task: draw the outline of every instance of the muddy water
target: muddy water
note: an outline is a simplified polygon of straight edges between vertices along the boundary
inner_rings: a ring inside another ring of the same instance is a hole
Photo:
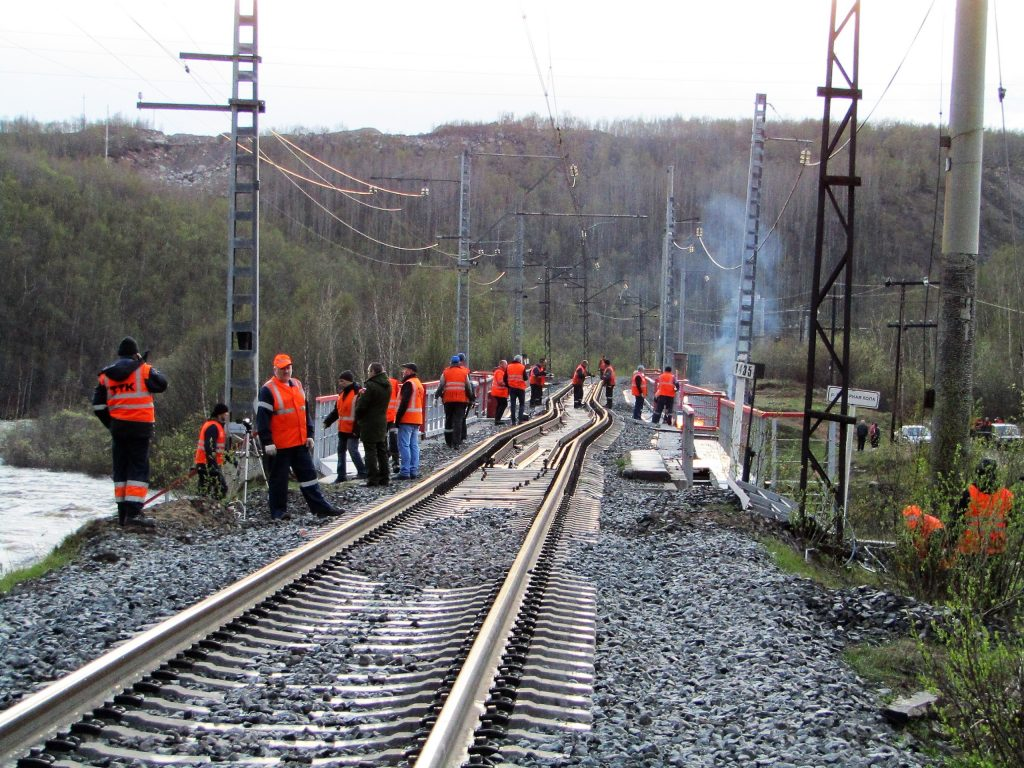
[[[90,520],[113,515],[115,511],[112,495],[112,484],[109,479],[92,477],[82,474],[9,467],[0,461],[0,501],[3,511],[0,515],[0,573],[28,565],[42,558],[68,535]]]

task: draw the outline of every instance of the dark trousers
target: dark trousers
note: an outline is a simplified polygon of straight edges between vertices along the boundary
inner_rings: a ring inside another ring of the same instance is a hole
[[[338,433],[337,460],[337,483],[345,480],[347,475],[346,458],[346,452],[352,460],[353,465],[357,473],[357,477],[366,477],[366,468],[358,449],[359,439],[348,433]]]
[[[463,437],[463,432],[468,404],[460,402],[444,402],[445,424],[444,432],[446,444],[451,447],[457,447],[461,444]]]
[[[543,399],[543,385],[535,384],[530,384],[530,406],[533,407],[542,405]]]
[[[397,471],[399,466],[400,452],[399,454],[398,431],[397,425],[392,423],[388,423],[388,455],[391,460],[393,468]]]
[[[572,386],[573,390],[574,406],[578,408],[582,407],[583,399],[583,383],[575,384],[575,382]]]
[[[310,451],[304,445],[287,448],[279,448],[274,457],[267,457],[267,477],[270,514],[272,519],[281,519],[287,511],[287,501],[288,483],[290,471],[294,471],[302,494],[311,512],[318,514],[330,514],[334,507],[323,497]]]
[[[370,441],[362,440],[365,456],[367,479],[367,485],[389,485],[388,449],[387,440]]]
[[[857,443],[857,451],[863,451],[867,437],[866,433],[865,435],[858,434],[856,435]]]
[[[642,412],[645,399],[642,395],[635,395],[635,398],[633,412],[633,419],[640,419]]]
[[[522,421],[525,408],[525,389],[518,389],[510,387],[509,391],[510,417],[513,424]]]
[[[508,397],[495,397],[495,411],[494,422],[496,425],[500,423],[508,404]]]
[[[226,496],[228,488],[226,480],[219,465],[198,464],[196,467],[197,471],[200,492],[215,499],[220,499]]]
[[[153,428],[152,424],[140,422],[127,422],[113,418],[110,428],[112,439],[112,478],[114,485],[114,495],[120,523],[127,518],[141,516],[144,501],[149,491],[149,476],[150,472],[149,449]]]
[[[671,424],[672,420],[674,405],[674,397],[670,395],[662,395],[656,397],[655,402],[654,414],[652,419],[652,423],[658,423],[664,411],[663,423],[667,424]]]
[[[606,402],[606,406],[609,408],[613,407],[614,389],[614,385],[606,384],[605,387]]]

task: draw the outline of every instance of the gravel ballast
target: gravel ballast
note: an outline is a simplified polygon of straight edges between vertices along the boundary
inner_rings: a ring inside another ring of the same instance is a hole
[[[829,592],[804,579],[779,572],[764,549],[744,532],[717,523],[721,510],[739,516],[732,494],[709,488],[670,492],[619,477],[616,460],[632,449],[650,447],[652,427],[634,423],[623,409],[624,431],[610,449],[594,456],[606,469],[599,535],[575,546],[574,571],[595,585],[598,596],[596,677],[593,730],[552,736],[545,743],[523,742],[542,756],[515,760],[520,765],[601,766],[918,766],[928,764],[907,737],[889,727],[879,715],[880,698],[841,661],[840,653],[849,641],[890,638],[908,629],[906,613],[927,618],[925,608],[905,599],[866,589]],[[308,514],[298,493],[288,499],[293,522],[269,524],[263,491],[258,491],[247,522],[179,530],[168,524],[158,534],[126,533],[114,528],[89,540],[78,562],[0,598],[0,707],[7,707],[40,685],[73,670],[117,643],[260,567],[308,539],[320,521]],[[387,490],[346,485],[326,493],[347,511],[366,505]],[[454,455],[438,441],[424,442],[424,469],[439,465]],[[410,564],[436,551],[437,541],[423,535],[421,553],[409,542],[400,562]],[[440,574],[417,574],[422,583],[444,585]],[[458,522],[449,522],[452,538],[458,540]],[[470,439],[491,432],[486,426]]]

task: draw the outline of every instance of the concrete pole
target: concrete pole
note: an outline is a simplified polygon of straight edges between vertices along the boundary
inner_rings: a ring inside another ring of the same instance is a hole
[[[671,273],[671,250],[674,237],[673,233],[674,223],[674,166],[668,166],[667,173],[666,217],[661,268],[660,293],[659,332],[659,345],[658,354],[660,370],[670,363],[670,356],[668,350],[668,321],[670,306],[669,280]]]
[[[464,352],[469,358],[469,274],[471,263],[469,250],[470,246],[470,156],[468,150],[464,150],[461,157],[460,172],[459,237],[459,249],[457,265],[458,278],[457,282],[455,347],[457,352]]]
[[[957,447],[968,443],[973,400],[973,381],[972,370],[976,329],[975,316],[976,271],[979,248],[980,196],[982,174],[984,74],[986,46],[987,0],[958,0],[956,11],[950,117],[950,146],[946,162],[945,201],[942,244],[943,272],[939,317],[936,377],[936,404],[933,416],[932,471],[936,477],[950,477],[957,469]]]

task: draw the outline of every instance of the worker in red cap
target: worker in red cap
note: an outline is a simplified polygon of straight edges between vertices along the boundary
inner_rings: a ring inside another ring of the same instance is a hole
[[[312,418],[306,407],[306,398],[300,381],[292,377],[293,364],[289,354],[277,354],[273,360],[273,375],[260,389],[257,400],[256,428],[266,459],[270,514],[273,520],[288,520],[287,497],[289,472],[294,470],[302,494],[313,513],[322,516],[337,516],[341,511],[324,498],[311,455],[314,444]]]

